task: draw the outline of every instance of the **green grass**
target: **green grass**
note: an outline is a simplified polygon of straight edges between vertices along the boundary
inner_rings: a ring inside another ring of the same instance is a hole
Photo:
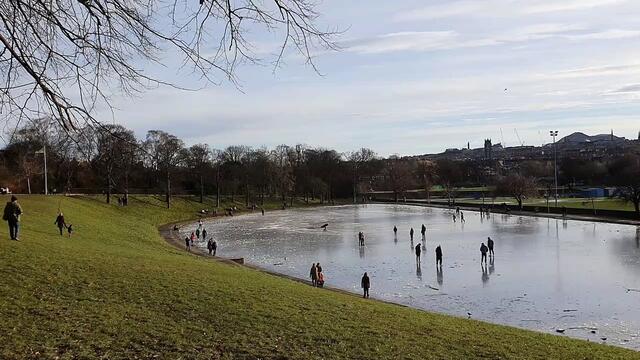
[[[593,205],[590,198],[561,198],[558,203],[558,207],[576,208],[585,209],[592,209],[594,205],[597,211],[599,209],[608,210],[635,211],[633,204],[620,199],[600,198],[594,200]],[[518,204],[513,197],[501,197],[493,198],[487,197],[485,200],[485,204],[501,205],[503,203],[514,205]],[[538,206],[546,209],[546,199],[542,198],[538,198],[534,199],[529,199],[524,202],[524,205]],[[456,202],[478,203],[478,204],[482,203],[482,199],[456,198]],[[549,204],[551,208],[554,208],[554,200],[550,199]],[[438,199],[439,202],[446,202],[446,199]]]
[[[32,196],[21,196],[20,201],[25,212],[20,242],[9,241],[5,230],[0,237],[0,359],[46,358],[75,359],[93,358],[116,359],[152,358],[169,359],[287,358],[426,359],[508,358],[513,359],[640,359],[640,353],[582,341],[415,310],[312,287],[247,268],[214,261],[189,254],[168,244],[158,235],[157,226],[171,221],[192,218],[202,205],[186,199],[176,200],[171,210],[165,209],[161,201],[152,197],[132,198],[128,208],[107,205],[97,199]],[[76,233],[72,239],[60,237],[53,223],[58,206],[64,211],[66,219],[75,225]]]

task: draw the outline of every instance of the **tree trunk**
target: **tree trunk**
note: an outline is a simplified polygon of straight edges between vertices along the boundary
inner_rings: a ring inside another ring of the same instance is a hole
[[[125,193],[125,197],[128,197],[129,190],[128,188],[128,184],[129,174],[127,171],[125,174],[125,187],[124,189]]]
[[[216,208],[219,208],[220,206],[220,180],[219,169],[216,173]]]
[[[249,193],[249,186],[247,182],[245,185],[245,207],[247,207],[248,209],[250,200],[249,198],[250,194]]]
[[[204,175],[200,174],[200,203],[203,203],[204,191],[204,181],[203,176]]]
[[[110,171],[107,175],[107,196],[106,200],[107,204],[110,204],[111,196],[111,175]]]
[[[355,176],[354,175],[353,192],[353,202],[354,204],[357,203],[357,181]]]
[[[170,208],[170,201],[171,195],[170,190],[171,192],[170,181],[170,173],[168,169],[166,172],[166,200],[167,208]]]

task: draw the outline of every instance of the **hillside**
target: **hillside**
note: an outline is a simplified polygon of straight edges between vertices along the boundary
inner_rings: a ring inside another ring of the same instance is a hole
[[[287,358],[364,359],[496,358],[507,359],[640,359],[640,354],[624,349],[420,311],[309,286],[247,268],[215,261],[189,254],[166,243],[159,235],[157,225],[193,217],[202,204],[184,199],[175,201],[172,210],[165,209],[161,201],[152,197],[132,198],[128,208],[107,205],[95,198],[25,197],[19,198],[25,212],[20,242],[9,241],[5,230],[0,236],[0,346],[0,359],[44,358],[165,359],[283,359]],[[53,222],[58,208],[62,209],[68,222],[73,223],[76,233],[72,239],[59,236]]]

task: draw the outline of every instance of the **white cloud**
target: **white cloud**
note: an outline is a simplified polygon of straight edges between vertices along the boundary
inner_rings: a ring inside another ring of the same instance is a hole
[[[447,48],[449,48],[458,42],[458,35],[452,31],[428,31],[424,32],[401,32],[385,34],[371,38],[359,39],[347,42],[343,45],[350,51],[367,54],[382,53],[400,51],[426,51]]]
[[[613,93],[635,93],[640,92],[640,84],[630,84],[632,85],[627,85],[613,91]]]
[[[435,31],[414,31],[394,32],[366,38],[354,39],[344,42],[340,45],[347,51],[365,54],[376,54],[407,51],[418,52],[492,46],[504,44],[542,40],[552,38],[574,41],[605,40],[630,38],[640,36],[640,30],[607,29],[609,30],[589,30],[585,25],[561,23],[543,23],[519,27],[503,33],[490,34],[482,37],[459,33],[451,30]]]
[[[619,4],[624,2],[627,0],[566,0],[562,1],[537,1],[539,2],[527,1],[531,4],[523,8],[523,12],[528,13],[539,13],[556,12],[567,11],[584,10],[593,8]]]
[[[453,17],[504,17],[517,15],[553,13],[588,10],[595,8],[616,6],[629,1],[627,0],[566,0],[562,1],[556,0],[482,0],[465,0],[461,1],[452,1],[405,11],[398,13],[393,16],[393,20],[399,22],[404,22],[439,19]]]

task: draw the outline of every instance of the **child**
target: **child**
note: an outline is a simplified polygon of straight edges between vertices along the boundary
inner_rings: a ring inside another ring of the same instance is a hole
[[[70,239],[73,231],[73,230],[72,226],[74,225],[70,224],[67,226],[68,236]]]
[[[317,286],[318,287],[322,288],[324,284],[325,280],[324,275],[321,271],[318,273]]]

